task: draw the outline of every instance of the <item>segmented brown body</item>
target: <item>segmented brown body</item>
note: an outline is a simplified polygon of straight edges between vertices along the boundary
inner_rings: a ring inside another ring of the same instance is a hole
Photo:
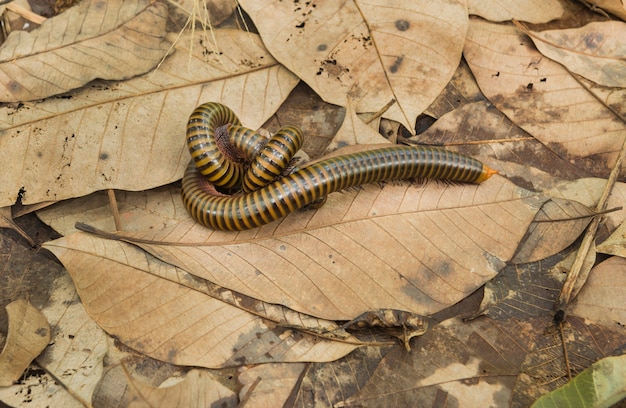
[[[207,181],[214,183],[211,179],[223,182],[223,186],[234,186],[241,182],[227,180],[227,175],[243,177],[244,169],[232,170],[238,167],[222,159],[223,153],[209,142],[197,143],[200,138],[212,139],[211,135],[201,134],[201,129],[214,132],[216,128],[232,123],[240,124],[236,116],[224,114],[224,110],[230,111],[221,104],[204,104],[193,113],[188,126],[187,137],[193,159],[183,176],[182,195],[185,206],[194,219],[208,227],[221,230],[242,230],[258,227],[275,220],[326,196],[331,193],[355,186],[385,180],[432,178],[471,183],[480,183],[496,172],[476,159],[454,152],[432,147],[410,146],[394,146],[334,157],[312,164],[274,181],[251,192],[239,195],[227,196],[211,193],[205,187]],[[267,161],[281,168],[291,159],[275,157]],[[243,145],[244,149],[253,150],[248,142],[235,141],[236,145]],[[236,127],[230,135],[236,139],[238,131]],[[285,150],[292,151],[292,147],[287,140]],[[262,174],[266,171],[262,160],[260,165]],[[290,128],[294,133],[301,134],[296,128]],[[206,181],[202,175],[212,174]],[[282,137],[289,134],[291,130],[283,133]],[[276,173],[272,168],[267,174]],[[201,107],[202,115],[196,114]]]

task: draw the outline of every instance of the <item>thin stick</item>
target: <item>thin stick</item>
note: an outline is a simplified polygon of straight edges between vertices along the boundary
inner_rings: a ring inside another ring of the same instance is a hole
[[[122,229],[121,219],[119,213],[119,211],[115,195],[115,191],[112,189],[108,189],[107,191],[110,204],[114,219],[115,227],[117,231],[121,231]]]

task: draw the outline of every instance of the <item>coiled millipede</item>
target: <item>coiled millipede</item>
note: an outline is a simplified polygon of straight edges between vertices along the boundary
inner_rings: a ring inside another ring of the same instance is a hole
[[[319,161],[281,177],[281,173],[302,143],[302,135],[299,129],[292,127],[283,127],[265,144],[264,137],[251,130],[242,127],[236,115],[226,106],[216,103],[206,103],[193,110],[187,126],[187,142],[192,158],[185,172],[182,183],[182,199],[188,211],[195,220],[207,227],[220,230],[244,230],[261,226],[317,201],[334,192],[369,183],[390,180],[430,178],[471,183],[481,183],[497,172],[476,159],[440,148],[419,146],[392,146],[334,157]],[[242,188],[242,193],[227,195],[218,192],[214,186],[224,189]]]

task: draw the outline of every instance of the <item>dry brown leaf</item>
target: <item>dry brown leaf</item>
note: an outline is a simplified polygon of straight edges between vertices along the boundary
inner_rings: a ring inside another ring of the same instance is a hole
[[[76,400],[81,402],[85,406],[89,405],[94,392],[100,381],[103,371],[103,361],[108,351],[106,335],[87,314],[79,298],[73,283],[69,276],[65,273],[53,282],[49,303],[41,310],[54,329],[52,341],[55,346],[46,348],[42,354],[37,358],[37,364],[56,378],[56,386],[62,385],[72,396]],[[60,401],[50,401],[50,406],[66,406]]]
[[[300,383],[304,371],[307,365],[299,363],[278,363],[253,366],[240,367],[238,379],[242,387],[239,393],[239,398],[244,408],[272,408],[278,406],[286,406],[285,402],[294,390]]]
[[[591,23],[579,28],[556,30],[548,30],[540,32],[529,30],[524,30],[532,38],[535,45],[542,54],[562,64],[569,70],[601,85],[609,87],[626,87],[626,45],[622,39],[626,37],[626,23],[617,21],[605,21]]]
[[[11,33],[0,49],[0,100],[4,102],[20,102],[41,99],[77,88],[96,78],[109,79],[126,79],[149,71],[163,58],[170,45],[164,40],[167,12],[165,5],[145,0],[115,0],[106,2],[87,0],[65,12],[44,22],[39,28],[31,32],[15,31]]]
[[[626,20],[626,3],[622,0],[588,0],[588,2],[594,5],[599,8],[607,11],[622,19],[622,20]]]
[[[626,223],[622,223],[611,235],[610,237],[597,246],[597,251],[601,253],[618,256],[626,259]]]
[[[367,311],[382,309],[398,309],[425,315],[436,312],[462,299],[496,274],[512,256],[529,224],[545,198],[518,188],[503,178],[495,176],[481,185],[445,185],[432,182],[420,187],[400,182],[384,186],[367,185],[357,190],[330,195],[325,205],[318,210],[300,211],[257,229],[235,233],[209,230],[191,222],[159,231],[129,234],[137,238],[185,243],[207,243],[203,246],[168,246],[141,244],[143,248],[164,261],[177,266],[199,277],[265,302],[281,304],[300,312],[333,320],[349,320]]]
[[[133,408],[179,407],[194,408],[200,408],[218,405],[225,408],[237,406],[237,395],[223,385],[207,370],[194,369],[188,372],[184,379],[175,385],[156,387],[146,384],[134,378],[127,373],[129,383],[135,394],[128,407]]]
[[[65,265],[73,279],[86,310],[101,327],[130,347],[151,357],[174,364],[213,367],[284,361],[332,361],[348,353],[360,344],[351,337],[335,341],[322,339],[258,317],[265,310],[253,314],[237,305],[237,294],[222,289],[218,294],[225,299],[234,299],[229,302],[200,291],[202,282],[197,283],[183,271],[157,260],[134,247],[117,241],[104,240],[82,233],[77,233],[45,244]],[[250,307],[257,307],[253,302]]]
[[[576,201],[557,198],[553,198],[546,201],[530,226],[515,256],[511,261],[517,263],[534,262],[548,257],[568,247],[579,237],[593,218],[594,210]]]
[[[413,129],[415,118],[431,104],[453,75],[459,63],[468,20],[465,0],[445,1],[411,0],[390,2],[380,0],[367,2],[353,0],[342,2],[330,0],[311,2],[268,2],[257,0],[243,0],[239,2],[252,18],[271,54],[314,89],[325,101],[346,107],[348,99],[354,100],[357,112],[378,112],[392,100],[398,101],[382,116],[401,122],[409,129]]]
[[[172,182],[180,178],[189,160],[184,138],[187,118],[196,106],[207,101],[220,101],[231,107],[247,127],[256,128],[272,115],[299,80],[271,58],[256,35],[235,30],[215,30],[217,44],[224,52],[208,48],[212,42],[199,34],[195,37],[183,36],[177,44],[177,51],[161,65],[158,71],[123,82],[88,88],[71,94],[71,99],[50,99],[37,104],[19,107],[0,107],[0,155],[6,169],[0,175],[0,206],[12,205],[23,187],[23,204],[81,196],[94,191],[110,188],[129,190],[143,190]]]
[[[576,180],[563,182],[557,184],[549,190],[544,191],[545,194],[553,198],[561,198],[578,202],[588,207],[595,208],[600,196],[606,187],[607,180],[594,178],[584,178]],[[626,218],[626,183],[616,183],[613,188],[607,207],[609,209],[617,209],[604,215],[604,221],[611,232],[616,229]]]
[[[21,377],[24,371],[49,343],[50,339],[50,327],[44,315],[23,298],[13,302],[6,306],[9,322],[8,334],[0,358],[0,387],[10,386]]]
[[[592,321],[598,323],[603,323],[610,327],[616,324],[623,328],[626,324],[626,259],[619,257],[611,257],[593,268],[585,284],[570,308],[569,313]]]
[[[516,0],[502,0],[496,1],[474,0],[468,0],[469,14],[480,16],[489,21],[500,22],[514,19],[533,23],[545,23],[559,18],[565,13],[560,0],[533,0],[520,2]]]
[[[595,174],[606,175],[612,168],[626,136],[626,125],[576,81],[561,65],[542,56],[532,45],[529,39],[513,26],[499,25],[472,19],[464,52],[466,58],[482,91],[493,104],[513,121],[563,158]]]

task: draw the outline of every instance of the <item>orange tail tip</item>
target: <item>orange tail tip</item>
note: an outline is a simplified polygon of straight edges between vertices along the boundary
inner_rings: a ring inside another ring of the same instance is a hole
[[[475,182],[477,183],[481,183],[485,181],[491,177],[492,175],[499,174],[499,172],[498,171],[491,168],[485,164],[483,164],[483,170],[480,176],[479,176]]]

